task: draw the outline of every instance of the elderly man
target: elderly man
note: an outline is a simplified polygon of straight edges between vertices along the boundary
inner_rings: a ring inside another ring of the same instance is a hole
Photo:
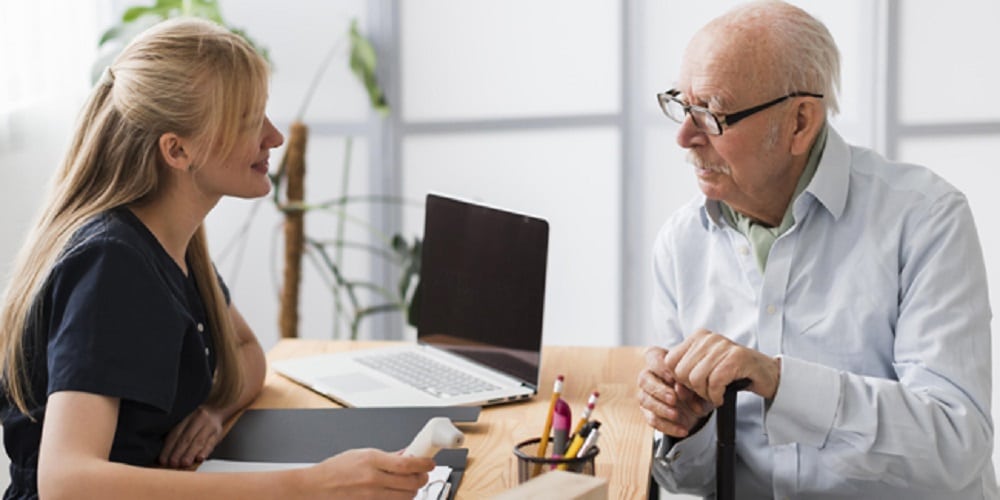
[[[657,96],[666,115],[681,124],[676,142],[687,150],[703,195],[668,218],[654,247],[654,320],[664,348],[650,348],[639,381],[638,401],[650,425],[665,435],[654,461],[654,477],[667,490],[714,496],[715,407],[721,404],[726,384],[747,377],[752,383],[738,399],[735,481],[739,498],[981,499],[998,497],[992,462],[990,311],[983,259],[970,208],[964,195],[926,168],[889,162],[871,151],[847,145],[825,120],[836,108],[840,56],[825,26],[801,9],[777,1],[743,5],[704,26],[687,46],[676,87]]]

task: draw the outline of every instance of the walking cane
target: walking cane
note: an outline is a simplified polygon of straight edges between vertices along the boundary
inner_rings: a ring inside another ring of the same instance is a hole
[[[734,468],[735,464],[736,397],[738,392],[750,385],[751,381],[747,379],[739,379],[729,384],[725,391],[723,405],[717,409],[717,449],[716,472],[716,500],[735,500]]]

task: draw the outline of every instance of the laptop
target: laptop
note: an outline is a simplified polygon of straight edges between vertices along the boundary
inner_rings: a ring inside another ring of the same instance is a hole
[[[417,295],[418,328],[417,343],[318,355],[273,362],[275,371],[348,407],[469,406],[489,405],[531,398],[536,394],[539,381],[549,227],[543,219],[436,194],[427,194],[420,279]]]

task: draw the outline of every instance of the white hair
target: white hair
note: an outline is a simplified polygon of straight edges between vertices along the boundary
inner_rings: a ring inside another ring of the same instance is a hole
[[[772,41],[773,74],[777,77],[773,82],[781,87],[784,94],[795,92],[812,92],[822,94],[824,103],[829,113],[834,116],[839,112],[838,97],[840,90],[840,58],[838,49],[832,36],[824,24],[801,8],[776,0],[765,0],[747,3],[730,10],[721,18],[735,25],[765,27],[760,31]]]

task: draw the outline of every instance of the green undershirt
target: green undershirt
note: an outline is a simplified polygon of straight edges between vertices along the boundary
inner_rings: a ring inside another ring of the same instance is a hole
[[[812,179],[822,156],[827,136],[827,130],[825,124],[810,150],[806,165],[799,179],[793,195],[787,207],[780,225],[776,227],[769,227],[757,221],[734,210],[725,203],[720,201],[721,209],[728,223],[748,239],[754,253],[760,272],[764,272],[770,250],[775,240],[793,226],[795,222],[793,212],[794,201],[808,185]]]

